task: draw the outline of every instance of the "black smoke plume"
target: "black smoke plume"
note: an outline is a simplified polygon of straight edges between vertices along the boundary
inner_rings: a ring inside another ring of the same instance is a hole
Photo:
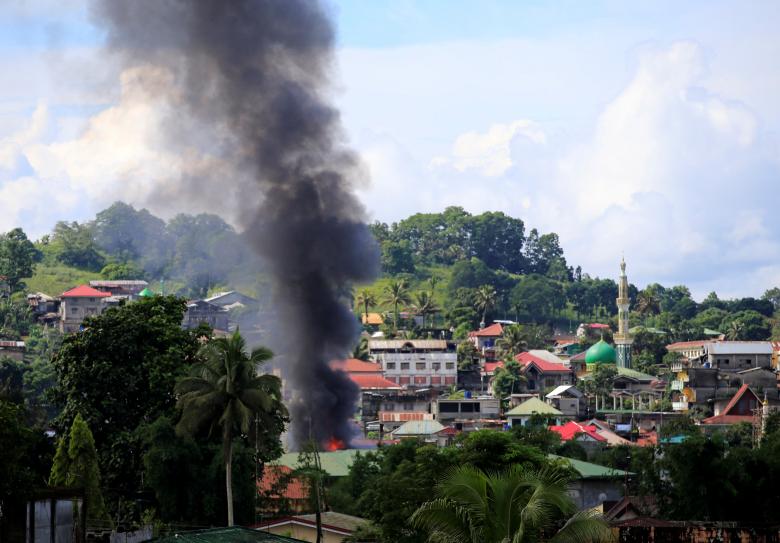
[[[365,224],[364,210],[353,193],[353,185],[364,176],[355,156],[344,144],[339,114],[327,99],[333,55],[334,29],[322,4],[305,0],[95,0],[93,13],[107,31],[107,44],[125,70],[135,73],[156,73],[145,87],[151,96],[165,95],[172,107],[166,118],[166,143],[208,166],[166,182],[159,193],[188,202],[223,196],[235,205],[247,234],[275,278],[277,331],[285,338],[275,338],[274,346],[282,345],[286,383],[293,391],[291,410],[294,438],[299,444],[311,436],[323,443],[331,439],[350,442],[350,421],[359,390],[344,374],[330,370],[328,361],[346,356],[355,340],[358,326],[343,294],[352,282],[368,280],[377,271],[377,249]]]

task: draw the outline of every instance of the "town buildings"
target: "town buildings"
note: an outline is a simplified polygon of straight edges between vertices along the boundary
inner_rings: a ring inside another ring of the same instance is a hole
[[[370,357],[381,364],[385,378],[407,388],[453,387],[457,382],[457,355],[454,349],[446,340],[434,339],[411,340],[397,339],[388,340],[384,339],[369,339],[368,344]]]
[[[111,293],[101,291],[87,285],[83,285],[69,290],[63,293],[60,297],[61,301],[60,312],[60,332],[67,333],[79,331],[85,318],[102,314],[107,306],[104,302],[104,299],[110,297]]]

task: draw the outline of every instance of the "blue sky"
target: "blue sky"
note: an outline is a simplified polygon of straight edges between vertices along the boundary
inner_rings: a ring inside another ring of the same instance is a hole
[[[697,1],[684,2],[391,0],[344,0],[329,4],[339,32],[333,98],[341,110],[348,139],[362,157],[371,180],[358,187],[370,217],[391,222],[418,211],[435,211],[458,204],[473,212],[501,210],[524,219],[528,225],[559,233],[569,260],[598,276],[616,276],[619,257],[624,251],[634,283],[688,284],[698,298],[713,290],[724,296],[756,295],[780,283],[780,218],[775,210],[780,188],[780,129],[779,4],[775,2]],[[0,100],[0,229],[22,224],[35,237],[48,231],[56,219],[83,220],[118,197],[167,216],[180,211],[175,200],[152,199],[161,183],[187,164],[155,145],[164,104],[150,103],[136,81],[165,75],[149,72],[121,73],[100,50],[102,32],[89,23],[87,5],[80,0],[28,0],[5,8],[0,18],[0,69],[5,75]],[[230,216],[229,205],[203,208]]]

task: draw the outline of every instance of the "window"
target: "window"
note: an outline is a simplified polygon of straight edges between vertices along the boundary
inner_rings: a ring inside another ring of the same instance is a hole
[[[425,370],[426,368],[426,363],[424,362],[417,362],[416,365],[416,369],[419,370]]]
[[[386,365],[386,370],[395,370],[396,366],[396,363],[394,362],[387,362]]]
[[[401,362],[400,364],[400,368],[403,372],[404,370],[408,371],[410,367],[410,363],[408,362]]]
[[[435,371],[439,371],[441,368],[441,363],[437,362],[433,362],[432,365],[432,369]]]
[[[95,298],[91,297],[93,298],[89,298],[90,303],[91,302],[95,302]]]
[[[458,404],[456,403],[440,403],[439,406],[439,412],[444,413],[457,413],[458,411]]]
[[[461,409],[459,410],[463,413],[480,413],[480,406],[479,402],[464,402],[460,404]]]
[[[394,411],[395,409],[395,405],[392,403],[386,403],[384,406],[384,410],[387,411]]]
[[[77,314],[78,312],[78,308],[76,307],[71,307],[71,314]]]
[[[455,368],[455,363],[453,362],[447,362],[446,365],[446,369],[449,370],[454,370]]]
[[[414,409],[414,404],[409,402],[403,404],[403,407],[405,411],[413,411]]]

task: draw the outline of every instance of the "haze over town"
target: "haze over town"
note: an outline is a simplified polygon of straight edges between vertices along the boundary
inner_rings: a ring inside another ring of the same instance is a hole
[[[595,276],[612,276],[614,259],[622,253],[631,261],[634,283],[687,284],[698,301],[713,289],[723,297],[757,295],[780,282],[780,219],[774,211],[778,182],[779,77],[773,68],[780,48],[776,31],[780,17],[774,2],[647,2],[639,3],[603,2],[548,5],[508,2],[342,2],[330,3],[338,31],[335,96],[343,116],[347,140],[360,152],[368,174],[359,192],[372,218],[392,223],[416,212],[438,211],[455,204],[473,212],[501,210],[541,230],[558,232],[569,260]],[[162,147],[154,135],[175,110],[165,96],[150,97],[138,82],[161,74],[120,72],[115,61],[100,50],[105,32],[95,25],[84,2],[36,0],[5,6],[0,28],[0,68],[7,76],[0,91],[0,230],[21,226],[34,238],[47,233],[57,220],[86,220],[118,198],[167,217],[179,212],[203,212],[202,203],[184,201],[158,189],[185,164],[196,169],[183,151]],[[233,222],[230,193],[211,199],[212,209]]]

